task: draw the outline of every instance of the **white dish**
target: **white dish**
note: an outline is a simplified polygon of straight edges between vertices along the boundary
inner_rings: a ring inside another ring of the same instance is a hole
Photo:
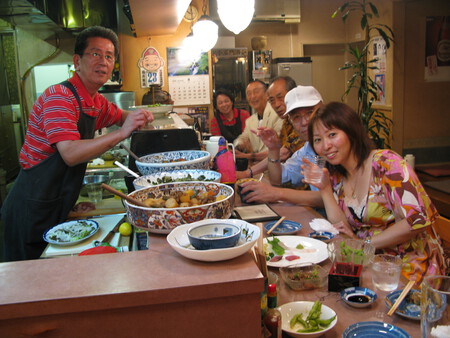
[[[273,236],[279,240],[290,249],[285,249],[285,253],[280,261],[274,262],[267,261],[267,265],[271,267],[279,267],[308,262],[317,264],[327,259],[328,257],[327,244],[319,240],[301,236]],[[300,257],[299,259],[291,260],[284,258],[291,255],[295,255]],[[305,249],[295,249],[300,243]],[[272,252],[270,243],[266,249]],[[264,238],[264,244],[268,244],[267,238]],[[272,241],[272,236],[268,238]]]
[[[309,301],[296,301],[288,303],[282,305],[278,308],[281,313],[282,319],[282,330],[286,332],[289,336],[294,337],[306,337],[310,338],[317,337],[322,335],[326,332],[332,329],[336,324],[338,319],[335,311],[322,303],[320,319],[323,320],[329,319],[334,316],[337,317],[332,321],[328,327],[316,332],[306,333],[301,333],[295,332],[303,327],[299,324],[292,329],[290,327],[290,322],[293,317],[298,314],[302,313],[304,318],[306,318],[314,303],[315,302]]]
[[[77,220],[65,222],[57,225],[48,230],[44,233],[43,238],[48,243],[56,245],[65,246],[74,245],[83,241],[89,238],[95,234],[99,229],[98,223],[92,220],[84,219],[82,220]],[[73,231],[78,226],[84,224],[85,226],[83,233],[76,233]],[[66,238],[62,239],[61,233],[64,233]],[[57,239],[52,237],[57,236]]]
[[[167,241],[172,248],[184,257],[195,260],[209,262],[221,261],[231,259],[239,256],[247,252],[256,242],[260,235],[260,231],[258,227],[242,220],[234,219],[208,219],[197,222],[183,225],[177,227],[170,232],[167,237]],[[187,232],[193,226],[212,223],[231,224],[241,227],[243,229],[248,228],[248,242],[244,238],[246,231],[243,231],[241,238],[236,246],[231,248],[203,250],[195,250],[190,244]]]

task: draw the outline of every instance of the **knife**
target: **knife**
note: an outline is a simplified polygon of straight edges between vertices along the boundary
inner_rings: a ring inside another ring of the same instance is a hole
[[[127,215],[123,216],[115,226],[104,238],[100,243],[103,244],[109,244],[110,241],[115,234],[116,233],[117,233],[120,226],[125,220],[126,222],[126,216]]]

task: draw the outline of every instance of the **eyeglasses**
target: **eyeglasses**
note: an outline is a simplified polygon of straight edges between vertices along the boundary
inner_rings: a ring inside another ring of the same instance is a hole
[[[98,61],[98,60],[102,60],[103,58],[109,63],[114,63],[115,59],[115,57],[111,55],[106,54],[106,55],[101,54],[96,52],[86,52],[82,55],[88,54],[86,55],[90,55],[93,58]]]
[[[309,122],[310,119],[313,112],[313,110],[308,110],[310,111],[302,112],[297,112],[288,116],[290,121],[293,123],[295,123],[299,122],[303,119],[305,122]]]

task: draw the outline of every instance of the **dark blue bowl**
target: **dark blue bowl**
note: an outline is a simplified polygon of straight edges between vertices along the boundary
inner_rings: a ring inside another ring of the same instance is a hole
[[[288,220],[284,220],[270,233],[273,235],[293,235],[295,234],[302,229],[302,225],[299,223],[292,221]],[[266,223],[264,226],[266,232],[270,230],[274,225],[277,221],[273,221]]]
[[[241,228],[233,224],[222,224],[212,222],[209,224],[194,226],[188,230],[187,235],[192,246],[199,250],[203,250],[227,248],[234,247],[237,243],[241,234]]]

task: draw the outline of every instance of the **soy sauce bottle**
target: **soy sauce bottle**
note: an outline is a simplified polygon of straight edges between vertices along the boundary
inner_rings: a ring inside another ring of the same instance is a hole
[[[267,296],[268,300],[268,310],[265,315],[264,318],[265,333],[265,337],[278,338],[282,337],[281,313],[277,308],[277,291],[276,284],[268,284],[268,292]]]

